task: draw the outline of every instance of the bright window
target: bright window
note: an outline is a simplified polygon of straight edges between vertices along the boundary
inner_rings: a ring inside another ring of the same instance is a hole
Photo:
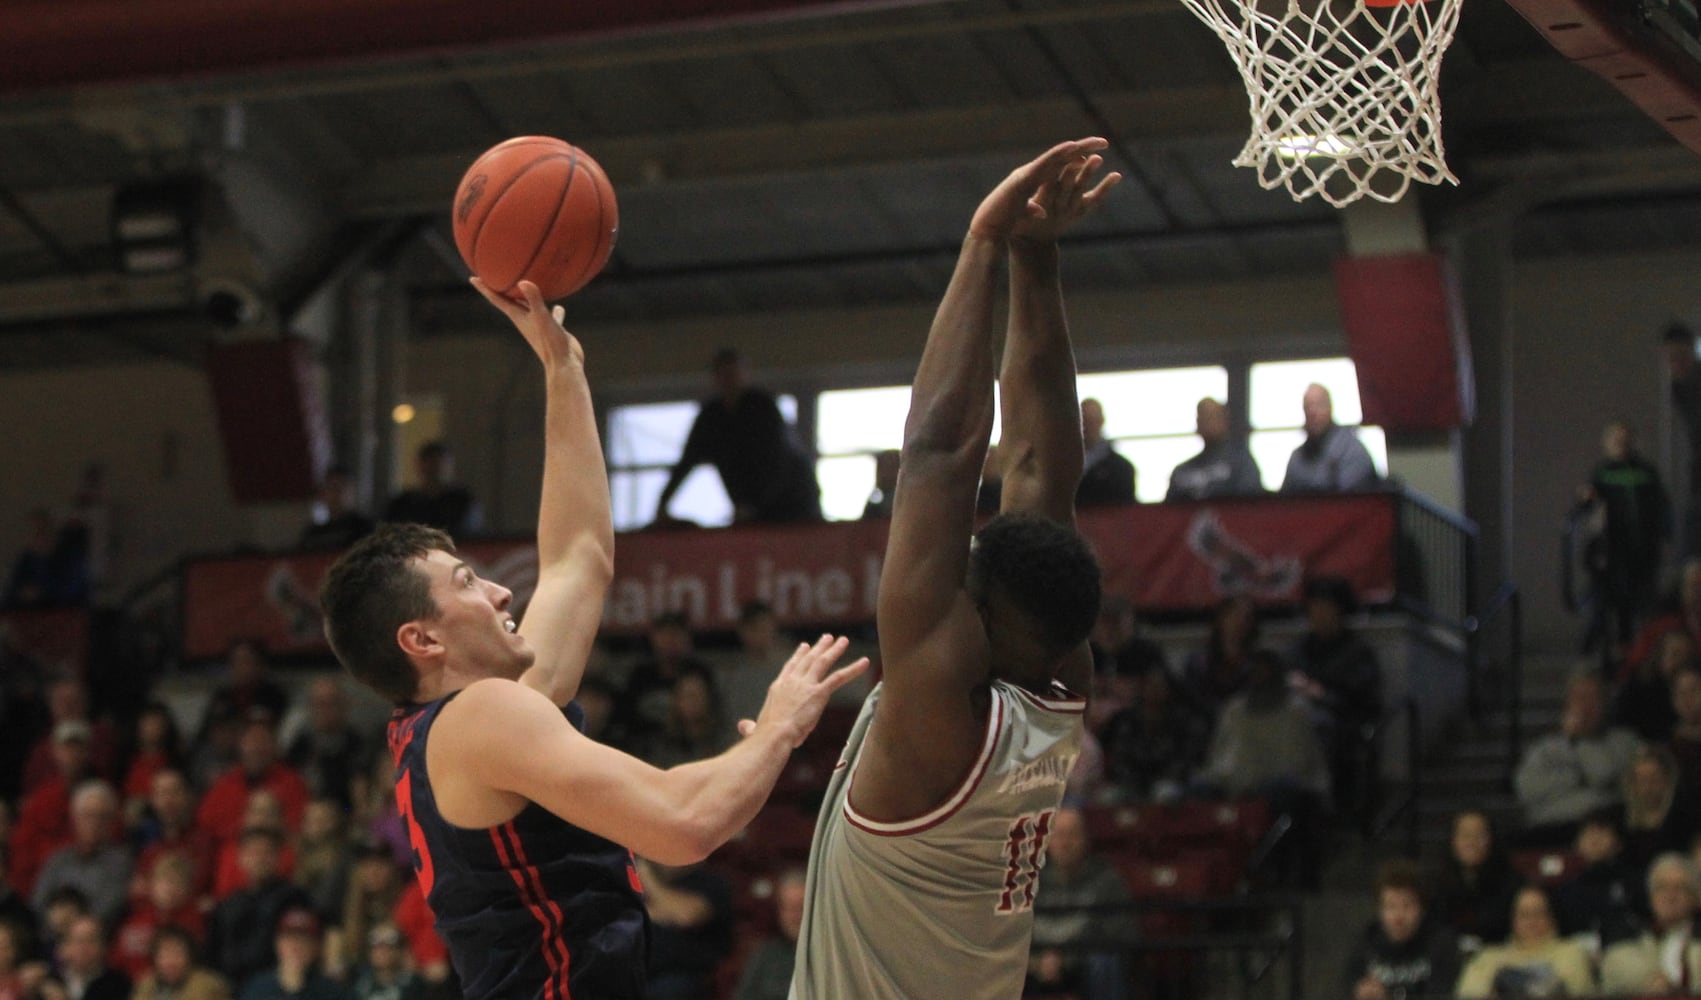
[[[1379,475],[1387,475],[1387,452],[1385,436],[1380,427],[1361,425],[1362,413],[1355,367],[1349,358],[1332,358],[1252,364],[1249,374],[1249,421],[1252,431],[1249,440],[1250,449],[1261,470],[1265,487],[1279,490],[1291,452],[1304,441],[1301,401],[1306,388],[1316,382],[1330,391],[1335,423],[1345,426],[1357,426],[1359,438],[1367,448]]]

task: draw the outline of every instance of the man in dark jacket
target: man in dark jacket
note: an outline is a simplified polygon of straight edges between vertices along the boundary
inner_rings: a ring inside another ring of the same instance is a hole
[[[1416,867],[1403,859],[1384,866],[1376,882],[1380,917],[1368,927],[1346,964],[1341,995],[1356,1000],[1402,1000],[1430,995],[1450,995],[1459,972],[1458,941],[1437,921],[1428,919]]]

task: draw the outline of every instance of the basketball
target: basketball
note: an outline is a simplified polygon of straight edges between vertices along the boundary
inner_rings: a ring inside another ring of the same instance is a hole
[[[601,167],[584,151],[559,139],[533,136],[508,139],[485,152],[469,167],[459,184],[453,203],[453,233],[460,255],[471,271],[496,293],[513,296],[520,280],[534,281],[546,301],[573,295],[601,271],[612,252],[618,229],[618,211],[613,188]]]

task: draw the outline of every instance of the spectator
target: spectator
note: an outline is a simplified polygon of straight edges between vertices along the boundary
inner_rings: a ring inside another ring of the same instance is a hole
[[[1084,469],[1076,494],[1076,507],[1084,507],[1133,503],[1136,499],[1136,469],[1130,461],[1118,453],[1103,434],[1105,416],[1102,405],[1097,399],[1087,398],[1080,402],[1084,452]]]
[[[645,890],[644,900],[652,925],[648,971],[648,1000],[696,1000],[709,995],[716,966],[732,951],[734,920],[731,889],[725,879],[704,865],[664,866],[640,859],[639,865]]]
[[[1384,865],[1375,882],[1379,916],[1367,929],[1347,961],[1341,996],[1357,1000],[1393,1000],[1447,992],[1457,980],[1459,972],[1459,946],[1452,932],[1428,914],[1416,867],[1403,859]]]
[[[1173,679],[1165,668],[1146,668],[1137,678],[1137,694],[1134,703],[1109,719],[1098,737],[1104,753],[1106,778],[1127,797],[1140,801],[1167,801],[1179,797],[1202,758],[1209,738],[1209,721],[1175,698]]]
[[[1639,749],[1625,778],[1624,790],[1625,812],[1624,855],[1627,863],[1641,872],[1660,854],[1685,850],[1698,830],[1693,795],[1679,785],[1676,761],[1664,747],[1645,745]]]
[[[1660,854],[1650,867],[1646,880],[1653,924],[1637,938],[1616,943],[1605,950],[1601,967],[1601,991],[1610,996],[1635,995],[1696,995],[1701,992],[1701,943],[1693,939],[1694,916],[1701,901],[1701,874],[1690,860],[1679,853]]]
[[[435,919],[417,879],[407,877],[391,917],[407,944],[412,964],[419,972],[429,991],[435,994],[447,990],[453,991],[454,984],[447,945],[435,931]]]
[[[92,462],[83,469],[70,508],[65,515],[57,543],[64,551],[65,563],[84,575],[83,594],[95,594],[112,576],[112,564],[117,548],[115,544],[114,509],[106,494],[105,466]]]
[[[310,897],[314,911],[322,920],[333,921],[338,919],[346,893],[352,862],[352,852],[343,823],[344,812],[333,800],[316,799],[309,803],[305,813],[292,880]]]
[[[1638,741],[1628,730],[1604,726],[1603,682],[1593,673],[1574,674],[1567,686],[1560,731],[1536,740],[1525,752],[1514,776],[1514,788],[1526,821],[1524,842],[1531,846],[1554,846],[1571,841],[1582,818],[1597,807],[1619,805],[1622,777],[1634,756]]]
[[[321,479],[311,521],[303,530],[297,546],[304,550],[343,550],[368,534],[375,528],[374,522],[356,509],[354,502],[354,488],[348,467],[334,463],[325,472]]]
[[[1701,555],[1701,367],[1696,364],[1696,344],[1693,332],[1683,324],[1674,322],[1662,332],[1662,349],[1670,378],[1674,415],[1685,428],[1690,457],[1690,479],[1685,508],[1682,553],[1685,558]]]
[[[1676,720],[1671,691],[1672,680],[1681,669],[1697,669],[1696,652],[1693,641],[1685,631],[1675,629],[1664,634],[1657,643],[1655,655],[1646,658],[1623,677],[1615,702],[1614,717],[1617,724],[1630,728],[1645,742],[1663,744],[1670,740]]]
[[[1676,761],[1683,785],[1691,788],[1701,786],[1701,670],[1685,666],[1674,674],[1671,685],[1671,701],[1676,721],[1673,727],[1669,747]]]
[[[249,978],[241,989],[238,1000],[348,1000],[348,993],[342,986],[325,975],[319,966],[321,929],[318,919],[307,908],[292,908],[283,912],[276,922],[273,940],[275,963],[272,967]]]
[[[130,759],[121,787],[125,803],[125,815],[130,825],[135,826],[142,822],[156,775],[166,768],[180,768],[184,763],[182,739],[174,717],[163,703],[152,701],[144,705],[135,722]]]
[[[36,910],[12,885],[9,877],[11,850],[7,844],[0,842],[0,921],[8,922],[25,930],[33,938],[37,925]]]
[[[1320,816],[1327,805],[1330,790],[1327,763],[1306,709],[1288,689],[1281,661],[1267,649],[1254,652],[1246,690],[1226,704],[1219,719],[1203,766],[1194,781],[1204,794],[1267,798],[1278,813],[1289,816],[1293,822],[1294,852],[1291,871],[1306,887],[1314,884],[1318,874],[1321,830]]]
[[[366,740],[349,722],[347,693],[337,676],[322,676],[312,682],[307,689],[307,725],[290,744],[286,761],[306,779],[311,796],[330,800],[346,810],[351,804],[351,787],[354,776],[363,772],[369,765],[370,749]]]
[[[862,520],[881,520],[890,519],[898,478],[901,452],[897,449],[887,449],[875,454],[875,481],[874,486],[866,502],[862,516]]]
[[[671,686],[688,670],[709,671],[708,665],[695,656],[689,621],[683,612],[663,612],[654,618],[648,633],[649,657],[635,665],[628,677],[625,694],[616,716],[627,740],[640,744],[666,725],[671,705]]]
[[[1692,648],[1701,649],[1701,558],[1689,557],[1678,570],[1675,592],[1668,595],[1663,603],[1662,613],[1652,618],[1640,629],[1625,655],[1616,679],[1622,684],[1653,656],[1664,636],[1674,631],[1681,631],[1690,637]]]
[[[1590,995],[1594,988],[1594,976],[1588,954],[1579,943],[1560,939],[1546,891],[1529,885],[1516,894],[1511,922],[1512,930],[1509,944],[1485,948],[1467,964],[1456,988],[1460,1000],[1484,998],[1528,998]]]
[[[263,643],[255,639],[238,639],[229,646],[226,657],[227,681],[215,690],[209,701],[201,728],[200,739],[204,741],[214,720],[231,719],[244,721],[255,717],[254,708],[264,709],[274,723],[282,719],[288,709],[289,699],[287,692],[269,677],[269,655]]]
[[[1446,856],[1436,865],[1437,915],[1458,934],[1462,951],[1474,952],[1484,944],[1504,942],[1510,931],[1510,914],[1518,879],[1490,819],[1482,811],[1466,810],[1455,815]]]
[[[122,972],[105,966],[106,944],[100,920],[92,916],[83,916],[74,920],[57,948],[58,970],[71,1000],[127,1000],[131,995],[131,981]]]
[[[618,742],[612,726],[618,700],[618,694],[614,687],[601,677],[587,676],[582,680],[575,698],[584,713],[583,734],[591,739],[623,750],[627,749],[623,742]]]
[[[721,695],[726,717],[734,724],[741,719],[755,719],[759,714],[771,684],[792,651],[783,640],[776,616],[768,603],[753,599],[742,606],[737,627],[739,650],[735,656],[721,661],[716,670],[716,685]]]
[[[12,880],[18,891],[27,893],[32,890],[41,867],[52,854],[67,844],[71,838],[70,790],[88,777],[90,729],[85,721],[69,719],[54,726],[51,749],[57,774],[26,795],[22,802],[12,836]]]
[[[62,534],[46,508],[33,508],[28,513],[28,528],[26,542],[13,562],[0,603],[0,607],[11,609],[36,609],[86,604],[88,583],[86,568],[63,542]]]
[[[355,846],[353,869],[338,925],[342,931],[333,965],[356,961],[363,952],[369,933],[376,926],[390,919],[401,896],[402,872],[385,846],[372,842],[363,842]]]
[[[64,887],[75,887],[88,899],[93,913],[109,926],[115,924],[124,909],[132,866],[130,853],[115,841],[119,826],[120,806],[117,794],[108,783],[92,779],[77,786],[70,802],[72,841],[50,857],[36,882],[33,899],[39,910],[53,892]]]
[[[686,667],[673,683],[667,717],[661,730],[653,734],[642,757],[653,766],[664,769],[714,756],[731,746],[735,732],[725,716],[712,675],[706,669]]]
[[[239,825],[241,831],[266,830],[275,834],[282,846],[279,856],[278,873],[281,877],[290,878],[294,871],[296,858],[291,835],[285,823],[282,806],[277,796],[265,788],[257,788],[250,792]],[[240,862],[241,848],[238,838],[222,841],[218,850],[212,895],[215,900],[227,898],[231,893],[248,886],[248,877]]]
[[[109,779],[115,776],[120,741],[118,731],[109,720],[91,718],[88,689],[82,680],[70,677],[62,677],[51,682],[46,691],[51,722],[48,734],[34,744],[26,761],[22,789],[27,793],[51,778],[57,770],[51,736],[61,722],[79,722],[88,727],[88,765],[93,775]]]
[[[1168,670],[1168,660],[1162,648],[1143,635],[1136,610],[1130,601],[1117,595],[1105,595],[1089,638],[1089,645],[1094,661],[1093,687],[1085,719],[1086,729],[1091,732],[1100,732],[1111,717],[1134,703],[1138,693],[1138,681],[1149,669]]]
[[[197,898],[208,896],[212,890],[219,845],[211,834],[195,825],[196,803],[186,775],[181,769],[166,767],[155,773],[151,784],[148,807],[151,818],[143,827],[141,841],[143,845],[136,864],[136,873],[146,879],[159,858],[169,854],[178,854],[191,860],[194,866],[194,890]]]
[[[723,349],[713,358],[712,371],[718,395],[703,400],[680,455],[657,501],[655,521],[668,521],[668,505],[689,473],[703,463],[714,465],[733,508],[735,522],[788,522],[821,520],[821,511],[813,461],[797,443],[772,394],[749,383],[743,360],[736,350]]]
[[[1640,621],[1653,604],[1663,545],[1670,533],[1670,506],[1657,469],[1636,451],[1632,431],[1626,422],[1614,419],[1603,429],[1601,461],[1593,468],[1588,483],[1579,488],[1579,501],[1604,507],[1604,529],[1596,558],[1597,620],[1590,628],[1591,642],[1598,637],[1607,650],[1628,643]]]
[[[795,952],[804,910],[804,899],[807,877],[804,868],[791,868],[779,874],[775,881],[774,895],[777,935],[766,939],[745,964],[733,994],[733,1000],[787,1000],[795,964]]]
[[[276,831],[256,829],[243,832],[240,838],[240,862],[247,879],[247,887],[233,893],[213,907],[207,925],[209,963],[231,981],[243,983],[272,964],[272,943],[265,935],[264,929],[276,926],[281,915],[292,909],[308,909],[310,902],[302,891],[279,874],[279,859],[283,845]]]
[[[1252,655],[1257,646],[1260,630],[1256,607],[1250,598],[1243,594],[1225,598],[1214,608],[1206,650],[1188,659],[1183,674],[1183,688],[1194,703],[1206,716],[1215,717],[1223,704],[1243,689],[1251,666]]]
[[[80,890],[74,887],[67,886],[54,891],[48,898],[44,907],[37,908],[41,917],[40,928],[42,932],[39,951],[44,954],[55,955],[59,945],[67,936],[73,924],[79,919],[92,915],[88,899]]]
[[[192,937],[197,945],[205,940],[205,918],[194,891],[194,865],[190,859],[181,855],[167,855],[154,866],[146,899],[132,906],[129,914],[114,935],[109,963],[136,981],[144,976],[151,966],[156,935],[164,927],[175,927]]]
[[[367,937],[366,959],[353,980],[352,1000],[426,1000],[425,984],[410,967],[402,933],[391,923],[382,923],[372,928]]]
[[[1075,984],[1084,1000],[1120,1000],[1127,996],[1127,975],[1120,953],[1114,949],[1084,951],[1074,946],[1090,941],[1103,943],[1133,940],[1134,930],[1126,917],[1103,911],[1070,910],[1077,907],[1115,906],[1128,902],[1131,894],[1116,870],[1092,851],[1082,810],[1065,804],[1054,816],[1044,877],[1040,879],[1034,901],[1035,910],[1030,978]],[[1058,976],[1043,975],[1055,964]],[[1054,963],[1047,956],[1056,955]]]
[[[192,787],[199,789],[208,788],[238,762],[238,747],[245,718],[231,714],[233,710],[228,705],[215,713],[210,710],[203,720],[201,734],[192,746],[189,757],[187,773]]]
[[[1291,685],[1309,707],[1328,756],[1335,794],[1344,802],[1368,803],[1378,776],[1370,773],[1375,732],[1383,711],[1381,668],[1373,649],[1345,621],[1357,608],[1351,584],[1340,576],[1317,576],[1305,582],[1303,603],[1308,630],[1294,652],[1295,671],[1289,676]]]
[[[275,795],[282,809],[284,825],[290,831],[298,830],[309,797],[306,782],[298,772],[280,761],[274,724],[276,717],[265,709],[257,708],[250,711],[239,738],[237,764],[222,775],[209,787],[198,808],[197,824],[222,842],[234,839],[241,830],[249,797],[253,791],[263,789]]]
[[[1281,489],[1284,494],[1333,493],[1370,489],[1377,484],[1379,478],[1370,455],[1353,430],[1333,423],[1332,397],[1325,387],[1314,383],[1305,390],[1302,401],[1306,439],[1290,456]]]
[[[1581,937],[1590,942],[1592,952],[1635,936],[1641,927],[1639,913],[1645,909],[1642,884],[1644,873],[1628,865],[1622,857],[1622,842],[1617,811],[1607,806],[1592,813],[1579,826],[1574,851],[1584,864],[1582,870],[1552,892],[1551,903],[1561,933],[1569,937]]]
[[[33,944],[33,934],[25,926],[9,916],[0,917],[0,1000],[22,1000],[24,989],[22,972],[25,965],[30,961]],[[789,983],[790,970],[787,966],[787,978]],[[785,994],[783,989],[779,996],[783,1000]]]
[[[150,971],[137,984],[133,1000],[230,1000],[229,986],[221,976],[199,964],[196,943],[189,933],[178,927],[166,926],[161,928],[153,943]]]
[[[1229,411],[1223,403],[1209,397],[1199,400],[1196,411],[1196,430],[1204,445],[1201,453],[1179,464],[1172,473],[1165,500],[1171,501],[1259,495],[1264,492],[1260,470],[1243,441],[1232,439]]]
[[[418,448],[415,461],[416,485],[391,498],[385,512],[384,521],[423,524],[443,530],[459,541],[482,531],[482,509],[469,489],[454,482],[454,456],[442,441],[431,441]]]

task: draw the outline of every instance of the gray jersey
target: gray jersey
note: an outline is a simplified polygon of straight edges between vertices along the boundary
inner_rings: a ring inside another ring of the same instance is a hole
[[[946,801],[927,814],[905,822],[881,822],[859,815],[848,800],[859,757],[882,692],[878,686],[868,697],[828,787],[809,858],[806,903],[791,994],[794,1000],[938,1000],[1007,1000],[1020,996],[1028,959],[1036,883],[1065,781],[1079,753],[1086,703],[1060,687],[1047,699],[995,680],[982,750],[964,781]]]

